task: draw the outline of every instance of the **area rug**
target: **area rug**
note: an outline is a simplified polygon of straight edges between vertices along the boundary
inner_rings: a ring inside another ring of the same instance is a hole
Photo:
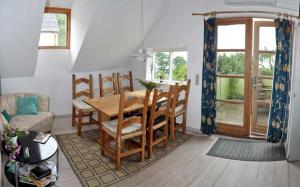
[[[235,139],[223,138],[219,138],[207,154],[207,155],[224,158],[229,159],[247,161],[275,161],[286,160],[285,150],[283,146],[284,145],[270,143],[265,141],[253,140],[245,140]]]
[[[109,186],[128,178],[133,175],[141,171],[159,160],[163,157],[171,153],[171,151],[177,148],[177,147],[191,139],[192,135],[184,134],[179,132],[175,134],[175,143],[173,144],[169,143],[167,148],[163,148],[162,144],[154,147],[154,151],[151,159],[145,158],[144,162],[139,162],[139,154],[136,154],[130,157],[122,159],[122,163],[121,170],[117,172],[115,169],[115,165],[113,161],[112,161],[106,157],[101,156],[100,147],[94,140],[99,137],[99,131],[97,130],[82,132],[82,137],[80,137],[75,133],[70,134],[56,135],[61,148],[75,173],[81,182],[83,186],[87,187],[102,186]],[[147,150],[144,154],[147,155]]]

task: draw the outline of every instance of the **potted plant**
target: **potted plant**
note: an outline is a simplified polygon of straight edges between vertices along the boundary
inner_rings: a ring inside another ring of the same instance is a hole
[[[5,145],[6,150],[9,152],[13,152],[18,146],[18,141],[17,143],[18,138],[20,138],[24,137],[25,133],[25,132],[18,129],[19,128],[13,128],[9,126],[11,125],[5,124],[3,126],[3,133],[2,131],[3,138]]]
[[[151,92],[151,91],[157,87],[158,87],[158,83],[157,83],[150,81],[144,81],[140,79],[138,79],[139,83],[147,90]]]

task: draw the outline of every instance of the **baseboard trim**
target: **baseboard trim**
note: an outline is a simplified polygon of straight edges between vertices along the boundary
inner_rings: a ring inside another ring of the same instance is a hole
[[[72,114],[66,114],[62,115],[55,115],[56,118],[61,118],[72,117]]]

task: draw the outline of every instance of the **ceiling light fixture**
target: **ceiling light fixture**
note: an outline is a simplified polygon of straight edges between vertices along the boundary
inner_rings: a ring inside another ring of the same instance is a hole
[[[144,48],[144,15],[143,4],[143,0],[141,0],[140,15],[140,48],[138,49],[139,50],[130,56],[134,57],[138,59],[138,61],[143,61],[144,63],[147,59],[148,58],[152,58],[152,56],[150,56]]]

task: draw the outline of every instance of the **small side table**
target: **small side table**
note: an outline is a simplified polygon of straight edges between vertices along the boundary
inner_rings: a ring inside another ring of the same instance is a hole
[[[19,168],[18,169],[19,164],[40,164],[48,160],[54,156],[56,153],[56,163],[57,175],[58,177],[59,159],[59,154],[57,141],[51,136],[45,144],[44,144],[32,141],[38,134],[38,132],[30,131],[25,137],[19,140],[22,149],[21,154],[19,158],[16,163],[16,167],[15,171],[16,175],[12,173],[8,172],[8,168],[7,164],[8,162],[5,164],[4,171],[6,177],[11,184],[17,187],[24,186],[24,187],[31,186],[33,186],[32,185],[21,183],[19,181],[19,173],[18,175]],[[29,160],[25,160],[22,154],[25,147],[28,147],[29,151]]]

